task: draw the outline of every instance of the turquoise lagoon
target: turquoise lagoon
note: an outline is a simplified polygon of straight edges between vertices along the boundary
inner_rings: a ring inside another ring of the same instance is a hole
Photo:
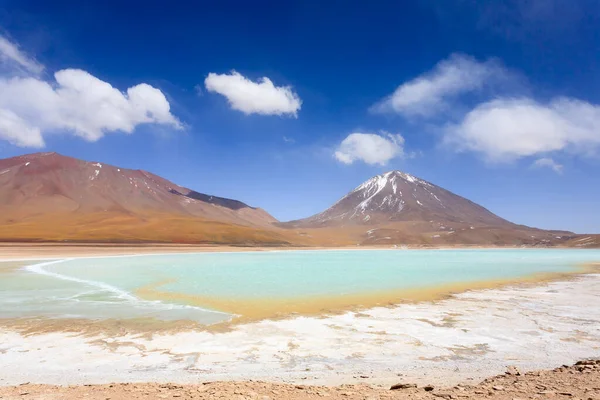
[[[526,249],[493,249],[487,250],[355,250],[207,253],[168,255],[147,255],[38,261],[29,261],[26,266],[9,268],[0,264],[0,318],[37,317],[60,318],[119,319],[149,317],[164,320],[192,319],[206,325],[228,320],[232,317],[226,312],[197,304],[193,306],[180,301],[142,299],[135,293],[142,287],[160,284],[160,292],[174,294],[173,299],[197,296],[204,298],[232,299],[239,302],[259,300],[273,301],[342,296],[409,290],[425,290],[436,286],[504,279],[517,279],[540,273],[569,272],[579,265],[600,261],[600,250]]]

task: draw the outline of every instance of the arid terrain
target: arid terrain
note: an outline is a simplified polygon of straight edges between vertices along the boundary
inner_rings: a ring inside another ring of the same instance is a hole
[[[600,0],[226,1],[0,0],[0,400],[600,400]]]
[[[37,153],[0,160],[0,242],[139,243],[304,247],[327,246],[421,246],[430,247],[453,246],[559,246],[591,248],[600,246],[599,236],[575,234],[571,232],[537,229],[513,223],[497,216],[485,208],[435,185],[403,172],[393,171],[372,178],[351,191],[330,208],[314,216],[301,220],[281,223],[265,211],[236,200],[204,194],[178,185],[147,171],[127,169],[96,162],[84,161],[54,153]]]
[[[38,153],[0,160],[0,240],[7,241],[87,242],[174,243],[230,243],[276,245],[284,245],[289,242],[280,234],[271,229],[270,224],[276,220],[263,210],[249,206],[239,201],[206,195],[177,185],[149,172],[122,168],[96,162],[88,162],[52,153]]]
[[[26,384],[10,387],[0,387],[0,398],[5,399],[73,400],[86,399],[94,400],[167,399],[235,399],[284,400],[317,399],[382,399],[413,399],[417,400],[436,399],[475,399],[488,398],[501,400],[534,399],[557,399],[594,400],[600,398],[600,360],[583,360],[572,366],[563,366],[547,371],[536,371],[521,373],[516,367],[508,367],[506,374],[489,378],[480,383],[458,385],[453,387],[418,386],[398,378],[398,384],[388,388],[373,387],[365,384],[345,385],[336,387],[301,385],[277,384],[259,381],[252,382],[205,382],[193,385],[185,385],[150,383],[137,383],[71,386],[59,386]]]
[[[588,308],[561,313],[576,297],[589,304],[596,300],[595,280],[591,279],[545,287],[470,294],[426,307],[408,305],[399,310],[384,308],[301,320],[261,321],[226,332],[181,332],[145,343],[146,337],[131,335],[121,325],[112,337],[92,339],[58,330],[4,331],[6,339],[0,351],[5,366],[14,365],[0,380],[0,399],[152,399],[171,398],[194,399],[439,399],[524,399],[547,398],[600,399],[600,361],[586,361],[548,371],[522,373],[510,366],[506,374],[476,382],[489,374],[498,373],[521,355],[528,368],[552,367],[584,357],[598,357],[596,331],[588,324],[578,330],[582,320],[594,321],[596,311]],[[307,219],[281,223],[263,210],[235,200],[202,194],[175,184],[153,174],[69,158],[53,153],[40,153],[0,161],[0,257],[4,260],[57,258],[131,254],[287,249],[354,248],[553,247],[600,248],[600,236],[538,229],[512,223],[470,201],[409,174],[396,171],[377,176],[358,186],[327,210]],[[327,381],[333,370],[315,371],[306,365],[332,349],[343,374]],[[187,349],[171,350],[188,342],[209,346],[196,352],[222,361],[211,362],[192,357]],[[454,371],[456,359],[488,359],[470,370]],[[426,319],[418,313],[447,306],[440,321]],[[231,346],[239,340],[236,332],[242,332],[250,352]],[[308,341],[304,332],[309,323],[320,334]],[[464,325],[454,326],[459,306],[464,307]],[[386,331],[396,326],[401,335],[385,342]],[[176,379],[187,374],[190,361],[196,375],[182,383]],[[69,375],[52,375],[59,365],[70,365]],[[258,375],[235,375],[235,369],[244,366]],[[170,365],[164,380],[151,374],[162,372],[161,365]],[[437,380],[424,381],[430,369],[436,368]],[[546,355],[544,365],[535,364],[539,352]],[[197,342],[180,340],[177,335],[190,335],[186,340],[205,338]],[[369,374],[356,372],[368,366],[375,368]],[[490,335],[481,321],[495,327]],[[325,380],[303,379],[310,373]],[[562,343],[552,355],[544,353],[558,344]],[[463,348],[464,336],[474,342]],[[78,349],[71,354],[64,354],[63,348]],[[88,384],[117,380],[122,383]],[[415,339],[406,336],[413,327]],[[276,367],[291,374],[285,378]],[[65,386],[39,384],[62,382]],[[402,356],[389,359],[387,352]],[[247,355],[256,351],[260,359]],[[429,350],[429,358],[419,354]],[[419,363],[421,370],[410,370]]]

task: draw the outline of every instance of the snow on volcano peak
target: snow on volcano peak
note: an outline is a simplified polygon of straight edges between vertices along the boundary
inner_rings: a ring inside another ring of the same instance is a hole
[[[294,222],[310,226],[332,225],[349,223],[356,224],[374,224],[386,221],[415,220],[442,220],[465,221],[471,219],[474,214],[476,221],[488,221],[498,224],[507,222],[483,208],[461,197],[410,174],[395,170],[376,176],[362,183],[328,209],[321,213],[306,219]]]

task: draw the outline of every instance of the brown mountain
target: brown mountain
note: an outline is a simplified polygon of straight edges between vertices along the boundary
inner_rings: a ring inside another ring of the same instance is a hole
[[[571,232],[541,230],[512,223],[494,214],[480,205],[424,180],[400,171],[391,171],[371,178],[357,187],[325,211],[305,219],[279,224],[287,228],[307,230],[306,234],[311,235],[319,231],[333,235],[343,231],[358,244],[416,244],[439,245],[447,244],[502,245],[553,245],[575,236]]]
[[[362,184],[325,211],[306,219],[281,224],[265,211],[236,200],[203,194],[181,186],[146,171],[121,168],[98,162],[88,162],[52,153],[38,153],[0,160],[0,241],[145,242],[237,244],[242,245],[302,245],[335,246],[358,245],[413,245],[434,246],[457,245],[506,245],[595,247],[599,245],[598,236],[583,236],[561,231],[547,231],[514,224],[499,217],[488,210],[464,198],[409,174],[393,171],[375,177]]]
[[[480,225],[495,225],[510,226],[509,222],[497,216],[486,209],[464,198],[409,174],[398,171],[392,171],[374,177],[363,183],[349,193],[328,209],[321,213],[303,220],[292,222],[298,226],[318,227],[323,226],[342,226],[354,224],[374,225],[391,221],[425,221],[470,223]]]
[[[176,184],[146,171],[121,168],[97,162],[88,162],[54,153],[38,153],[0,160],[0,239],[47,240],[102,240],[117,241],[122,240],[239,243],[251,242],[264,243],[283,243],[287,241],[270,226],[275,219],[262,209],[249,206],[240,201],[202,194]]]

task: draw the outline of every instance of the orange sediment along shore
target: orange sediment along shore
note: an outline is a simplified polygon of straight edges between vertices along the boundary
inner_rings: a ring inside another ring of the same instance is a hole
[[[287,249],[289,248],[250,246],[202,245],[170,244],[108,244],[104,243],[90,244],[77,244],[71,243],[67,244],[47,243],[32,244],[30,243],[0,243],[0,260],[23,259],[58,258],[75,257],[97,257],[121,255],[156,254],[168,254],[210,252],[255,251],[266,251],[276,249]]]
[[[443,299],[457,293],[473,290],[491,289],[509,285],[542,284],[546,282],[570,279],[578,275],[590,273],[600,272],[600,264],[593,264],[575,266],[571,272],[539,273],[517,278],[465,282],[409,289],[385,290],[362,293],[288,298],[224,298],[196,295],[165,291],[160,288],[174,281],[170,279],[158,282],[136,289],[135,294],[145,299],[152,300],[161,300],[208,308],[229,313],[235,315],[233,322],[238,323],[253,321],[269,318],[283,318],[295,315],[311,315],[332,314],[347,311],[358,311],[379,306],[389,306],[409,302],[432,301]]]
[[[212,326],[206,329],[222,329],[230,325],[268,319],[282,319],[294,316],[318,316],[333,315],[348,311],[359,311],[377,307],[388,307],[404,303],[429,302],[447,298],[454,294],[472,290],[492,289],[508,285],[533,285],[551,281],[567,280],[577,275],[600,271],[599,264],[584,264],[559,272],[532,273],[517,278],[469,280],[470,276],[459,282],[441,284],[429,283],[428,278],[409,288],[381,289],[358,291],[339,289],[339,293],[294,295],[287,296],[288,292],[258,297],[251,293],[236,290],[232,295],[205,295],[196,293],[210,293],[210,285],[203,290],[188,292],[176,289],[179,280],[162,274],[155,276],[156,281],[148,284],[138,283],[141,287],[129,286],[127,290],[139,300],[158,300],[168,307],[184,304],[231,314],[231,320],[226,316],[220,321],[203,321],[190,315],[180,320],[193,319]],[[9,260],[0,263],[0,272],[8,272],[36,262],[32,260],[62,259],[72,257],[92,258],[112,256],[144,254],[174,254],[209,252],[270,251],[274,249],[265,247],[253,248],[214,246],[122,245],[108,246],[70,245],[21,245],[16,247],[0,246],[0,259]],[[145,330],[144,323],[149,322],[148,326],[155,330],[162,320],[151,321],[152,317],[125,314],[129,316],[118,320],[134,330]],[[120,267],[112,271],[111,277],[120,276],[122,269],[136,264],[125,256]],[[396,258],[397,254],[414,255],[428,253],[392,251],[378,254]],[[195,324],[188,320],[181,324],[165,322],[166,330],[180,325],[187,327]],[[82,318],[79,324],[72,320],[64,324],[73,327],[87,325]],[[440,255],[445,258],[454,252],[434,252],[436,259]],[[96,261],[88,260],[88,268],[97,266]],[[80,269],[78,264],[72,264],[72,273]],[[51,324],[53,329],[60,326],[55,319]],[[106,316],[107,326],[114,319]],[[274,253],[264,256],[281,258]],[[345,266],[336,273],[346,272]],[[3,325],[15,325],[5,320]],[[39,321],[32,325],[40,327]],[[502,250],[496,254],[507,254]],[[145,269],[136,270],[144,274]],[[369,253],[369,260],[375,255]],[[227,285],[233,288],[244,287]],[[222,274],[219,268],[216,273]],[[84,279],[86,273],[81,272]],[[90,281],[83,284],[94,283]]]
[[[0,260],[43,259],[74,257],[97,257],[123,255],[162,254],[194,253],[211,252],[243,252],[313,250],[343,250],[347,251],[354,250],[400,250],[389,245],[376,245],[358,246],[354,245],[344,246],[279,246],[206,244],[140,243],[36,243],[24,242],[16,243],[0,242]],[[447,245],[433,246],[407,245],[405,249],[517,249],[521,246],[460,245]]]
[[[67,385],[94,383],[137,382],[173,382],[179,384],[195,384],[201,381],[272,381],[308,385],[335,385],[360,382],[389,388],[398,383],[432,384],[437,388],[475,382],[495,374],[502,374],[508,365],[514,365],[523,371],[553,367],[589,357],[600,357],[600,339],[596,327],[600,317],[600,309],[588,305],[597,303],[600,291],[599,274],[586,274],[575,279],[462,293],[444,300],[375,308],[359,312],[270,320],[206,330],[181,322],[139,321],[138,329],[129,329],[128,320],[101,321],[93,330],[94,321],[45,321],[56,325],[51,327],[27,325],[26,321],[17,321],[0,329],[0,339],[4,349],[0,362],[3,367],[3,385],[16,385],[27,382]]]

